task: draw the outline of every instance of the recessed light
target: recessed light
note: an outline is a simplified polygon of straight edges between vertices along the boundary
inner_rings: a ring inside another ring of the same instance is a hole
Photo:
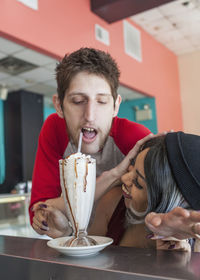
[[[11,75],[17,75],[24,72],[37,68],[38,66],[28,62],[12,56],[8,56],[0,60],[0,71],[6,73],[10,74]]]

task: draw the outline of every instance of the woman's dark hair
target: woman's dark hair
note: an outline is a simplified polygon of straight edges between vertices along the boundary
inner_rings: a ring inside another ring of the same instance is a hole
[[[189,208],[188,204],[185,200],[177,186],[172,173],[170,167],[167,155],[165,140],[165,136],[159,136],[149,140],[141,147],[140,152],[148,148],[149,148],[144,160],[144,170],[147,187],[148,206],[145,212],[141,213],[141,214],[134,210],[133,208],[127,209],[127,219],[128,223],[142,223],[146,215],[151,212],[161,213],[165,213],[170,211],[174,208],[180,206],[184,208]]]
[[[147,186],[148,194],[148,213],[153,211],[159,213],[163,213],[171,211],[174,207],[181,206],[186,208],[188,205],[179,190],[172,174],[167,155],[165,140],[165,136],[160,136],[151,139],[144,144],[141,149],[142,150],[149,148],[149,149],[144,160],[144,169]]]

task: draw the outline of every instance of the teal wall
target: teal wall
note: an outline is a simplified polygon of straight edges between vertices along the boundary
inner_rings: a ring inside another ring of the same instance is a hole
[[[0,183],[1,185],[4,181],[5,177],[5,157],[4,140],[4,104],[2,100],[0,100]]]
[[[56,112],[54,107],[48,105],[44,105],[43,114],[44,121],[50,114],[51,114]]]
[[[118,116],[122,118],[126,118],[132,121],[142,124],[148,128],[155,134],[158,132],[157,127],[156,109],[155,98],[152,98],[146,97],[144,98],[136,99],[124,101],[121,103],[119,111]],[[143,109],[145,104],[148,104],[150,107],[152,111],[152,118],[151,120],[139,121],[136,120],[135,112],[134,108],[136,105],[139,109]]]

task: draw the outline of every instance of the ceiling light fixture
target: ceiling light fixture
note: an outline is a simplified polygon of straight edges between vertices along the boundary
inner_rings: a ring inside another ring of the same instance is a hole
[[[6,100],[8,95],[8,89],[5,85],[1,85],[0,83],[0,99],[2,100]]]
[[[32,70],[38,67],[38,66],[31,63],[15,57],[13,56],[8,56],[0,60],[0,71],[4,73],[6,73],[12,75],[17,75],[22,73],[28,71]]]
[[[185,1],[181,4],[185,6],[186,6],[191,9],[198,8],[200,8],[200,0],[187,0],[189,1]]]

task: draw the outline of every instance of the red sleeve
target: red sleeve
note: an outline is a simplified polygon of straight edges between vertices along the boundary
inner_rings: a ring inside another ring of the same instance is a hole
[[[113,121],[113,123],[111,131],[111,136],[113,137],[116,144],[120,150],[124,155],[127,155],[129,151],[133,148],[137,141],[143,138],[151,132],[149,129],[142,125],[132,121],[130,121],[126,119],[115,117]]]
[[[44,123],[40,133],[33,173],[31,199],[29,209],[30,219],[32,224],[33,212],[30,210],[34,203],[48,199],[53,198],[60,196],[61,192],[59,172],[59,159],[63,158],[64,152],[68,143],[68,138],[64,119],[59,118],[57,114],[51,114]]]

